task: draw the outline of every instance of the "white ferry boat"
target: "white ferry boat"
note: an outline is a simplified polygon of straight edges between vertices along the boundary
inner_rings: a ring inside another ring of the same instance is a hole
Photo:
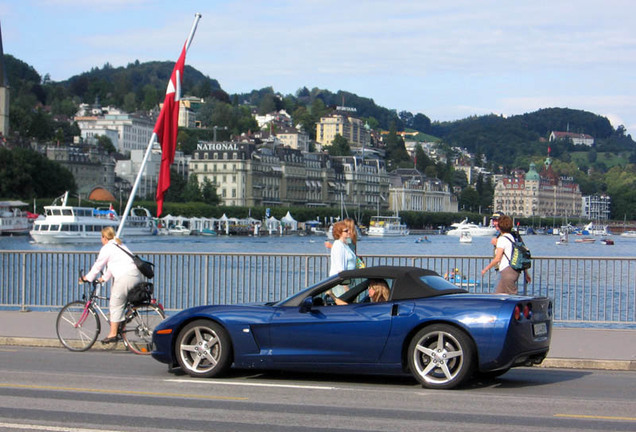
[[[401,222],[401,218],[398,216],[372,216],[367,233],[368,236],[387,237],[405,236],[409,234],[409,231],[406,225]]]
[[[111,209],[103,210],[90,207],[76,207],[67,205],[68,193],[63,196],[62,205],[56,205],[57,199],[51,206],[45,206],[45,217],[34,221],[33,229],[29,232],[35,243],[57,244],[74,243],[99,242],[101,231],[104,227],[111,226],[117,231],[120,221],[115,211]],[[149,212],[145,209],[138,207],[131,212],[122,233],[122,237],[136,235],[151,235],[156,234],[156,226]]]
[[[491,236],[495,235],[497,231],[494,227],[490,226],[480,226],[476,224],[468,222],[468,217],[461,222],[451,224],[452,229],[445,233],[448,235],[461,237],[463,233],[468,232],[472,237],[481,236]]]
[[[0,234],[4,235],[27,234],[31,227],[26,212],[22,211],[18,208],[29,204],[19,201],[0,201]]]

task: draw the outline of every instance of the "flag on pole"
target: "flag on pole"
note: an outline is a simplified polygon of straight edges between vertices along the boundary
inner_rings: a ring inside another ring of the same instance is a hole
[[[163,210],[163,204],[164,196],[170,185],[170,167],[174,160],[177,141],[179,103],[181,96],[181,86],[184,68],[187,45],[184,45],[183,49],[179,58],[175,65],[169,82],[167,88],[163,106],[160,112],[154,131],[160,144],[162,149],[162,153],[156,197],[157,205],[157,216],[160,216]]]

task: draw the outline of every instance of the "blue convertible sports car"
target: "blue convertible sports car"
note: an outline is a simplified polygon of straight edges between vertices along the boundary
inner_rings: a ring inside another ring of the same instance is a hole
[[[152,356],[159,361],[181,369],[193,377],[219,377],[231,367],[242,369],[268,369],[346,373],[411,374],[425,387],[439,389],[455,388],[475,374],[497,376],[516,366],[528,366],[541,363],[548,353],[552,324],[552,302],[547,298],[482,294],[471,294],[445,280],[433,271],[412,267],[380,266],[341,272],[282,301],[263,304],[201,306],[187,309],[165,320],[154,331]],[[386,282],[389,289],[388,301],[376,297],[368,284],[376,284],[378,280]]]

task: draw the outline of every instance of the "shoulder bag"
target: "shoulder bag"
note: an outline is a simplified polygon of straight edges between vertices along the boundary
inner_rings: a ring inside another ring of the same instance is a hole
[[[154,278],[154,264],[145,260],[141,259],[138,255],[134,255],[129,252],[118,244],[115,245],[118,247],[132,258],[134,263],[143,276],[150,279]]]

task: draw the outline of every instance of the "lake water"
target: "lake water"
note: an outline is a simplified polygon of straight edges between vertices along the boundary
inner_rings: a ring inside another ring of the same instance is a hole
[[[254,237],[242,236],[220,236],[216,237],[200,236],[165,236],[131,237],[123,239],[134,252],[176,252],[257,253],[291,253],[328,254],[324,244],[326,236],[307,236],[287,235]],[[360,255],[419,255],[442,256],[488,256],[492,254],[491,237],[474,237],[471,244],[460,244],[457,237],[442,235],[428,235],[429,242],[416,243],[417,239],[422,236],[412,235],[403,237],[390,238],[362,237],[358,243],[358,250]],[[557,246],[558,236],[546,235],[529,235],[524,237],[525,242],[535,257],[636,257],[636,239],[612,235],[615,245],[605,245],[600,242],[600,237],[596,237],[596,243],[574,243],[575,236],[570,237],[570,244]],[[62,245],[34,244],[29,236],[1,237],[0,238],[0,250],[77,251],[98,251],[101,246],[100,241],[93,244]]]

